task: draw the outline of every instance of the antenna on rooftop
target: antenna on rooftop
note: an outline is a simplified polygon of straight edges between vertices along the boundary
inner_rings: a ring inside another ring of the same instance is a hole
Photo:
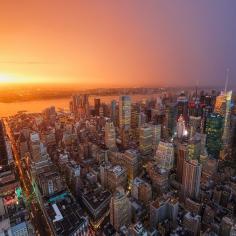
[[[198,95],[198,90],[199,82],[197,79],[196,84],[195,93],[196,99]]]
[[[229,73],[230,69],[228,67],[226,70],[226,75],[225,88],[225,94],[227,91],[229,79]]]

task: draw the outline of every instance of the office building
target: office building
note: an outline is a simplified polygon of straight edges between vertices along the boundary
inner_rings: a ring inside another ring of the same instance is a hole
[[[174,162],[174,148],[173,143],[160,141],[156,152],[155,159],[157,163],[157,165],[161,168],[169,170],[173,168]]]
[[[144,126],[140,128],[139,135],[139,149],[142,155],[149,155],[151,154],[153,150],[152,149],[153,135],[152,128],[148,126]]]
[[[178,199],[172,198],[163,199],[165,198],[159,198],[150,204],[150,221],[151,227],[156,228],[158,224],[164,222],[165,220],[169,220],[174,226],[176,223],[177,218],[179,209],[179,204],[177,200]]]
[[[177,119],[181,116],[183,116],[183,118],[187,123],[188,121],[188,99],[183,91],[178,97],[177,100]]]
[[[108,149],[115,149],[116,147],[116,131],[114,125],[112,121],[107,121],[105,125],[105,144]]]
[[[185,197],[189,197],[193,199],[198,199],[199,195],[200,187],[201,174],[202,166],[197,160],[186,160],[184,161],[183,172],[183,176],[182,180],[183,190]]]
[[[130,202],[124,191],[125,190],[121,188],[117,188],[111,199],[110,206],[110,221],[111,223],[118,232],[122,226],[129,226],[131,221],[131,207]]]
[[[141,179],[138,177],[137,177],[133,180],[131,190],[131,196],[140,201],[146,204],[150,201],[151,201],[152,197],[152,189],[151,185],[142,179]]]
[[[129,130],[131,126],[131,100],[130,96],[120,96],[119,101],[119,127],[122,129]]]
[[[222,148],[222,144],[223,126],[224,118],[220,115],[215,113],[211,113],[207,118],[206,127],[206,135],[207,133],[206,141],[206,145],[208,154],[215,158],[218,158],[221,150]]]
[[[177,137],[178,139],[182,139],[182,138],[187,136],[188,132],[187,134],[187,131],[184,118],[182,115],[180,115],[177,122],[176,133],[177,131]]]
[[[183,227],[184,225],[185,229],[187,229],[190,234],[194,236],[198,236],[200,232],[201,222],[201,217],[198,215],[196,215],[192,213],[189,212],[185,214],[183,221]]]

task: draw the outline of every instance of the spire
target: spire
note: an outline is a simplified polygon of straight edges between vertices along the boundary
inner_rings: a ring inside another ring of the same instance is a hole
[[[224,90],[226,94],[228,85],[229,79],[229,73],[230,69],[228,67],[226,70],[226,77],[225,86],[225,90]]]

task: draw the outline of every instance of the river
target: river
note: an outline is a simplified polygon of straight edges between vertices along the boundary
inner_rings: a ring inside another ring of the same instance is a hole
[[[4,103],[0,103],[0,117],[10,116],[15,114],[19,111],[36,112],[40,112],[44,109],[50,106],[55,106],[58,110],[58,108],[67,109],[69,108],[69,104],[70,98],[62,98],[60,99],[51,99],[39,100],[22,102]],[[100,98],[102,103],[109,103],[113,100],[119,100],[119,96],[91,96],[90,95],[89,100],[90,105],[94,105],[94,98]],[[143,99],[152,98],[158,97],[158,94],[143,94],[141,95],[131,95],[131,97],[133,102],[139,101]]]

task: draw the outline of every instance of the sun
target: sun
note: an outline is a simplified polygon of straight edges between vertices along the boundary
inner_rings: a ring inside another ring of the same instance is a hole
[[[0,74],[0,83],[8,83],[10,80],[9,76]]]
[[[0,83],[10,83],[15,81],[14,78],[8,75],[4,74],[0,74]]]

